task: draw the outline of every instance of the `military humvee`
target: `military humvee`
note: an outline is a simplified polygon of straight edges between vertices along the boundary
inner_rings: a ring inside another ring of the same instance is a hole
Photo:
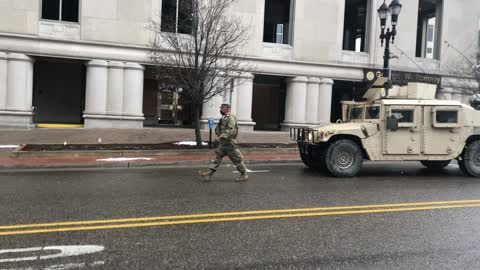
[[[360,102],[348,101],[342,103],[343,117],[337,123],[305,128],[291,128],[290,133],[291,139],[297,141],[301,158],[306,166],[319,170],[325,170],[337,177],[353,177],[360,171],[364,160],[379,161],[418,161],[429,169],[437,170],[448,166],[452,160],[457,160],[460,168],[466,175],[473,177],[480,177],[480,112],[472,107],[456,101],[435,99],[436,86],[421,84],[409,84],[408,87],[396,88],[388,98],[373,98],[381,96],[377,90],[371,89],[366,93],[367,101]]]

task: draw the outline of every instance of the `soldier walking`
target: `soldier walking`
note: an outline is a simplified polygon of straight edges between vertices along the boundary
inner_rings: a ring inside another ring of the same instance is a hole
[[[215,159],[211,164],[209,172],[199,172],[200,175],[205,182],[210,182],[212,176],[220,166],[222,161],[225,156],[228,156],[240,173],[240,177],[235,181],[240,182],[245,182],[248,178],[246,166],[244,164],[242,155],[239,149],[237,139],[238,131],[237,118],[230,112],[232,107],[228,104],[222,104],[220,108],[220,113],[223,115],[214,131],[218,138],[218,147],[215,153]]]

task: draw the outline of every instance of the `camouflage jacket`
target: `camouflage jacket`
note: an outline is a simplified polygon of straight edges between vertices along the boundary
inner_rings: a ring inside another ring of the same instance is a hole
[[[231,114],[232,115],[222,117],[219,122],[216,128],[215,127],[215,132],[219,139],[220,143],[225,144],[236,144],[237,142],[238,129],[237,120],[235,116]]]

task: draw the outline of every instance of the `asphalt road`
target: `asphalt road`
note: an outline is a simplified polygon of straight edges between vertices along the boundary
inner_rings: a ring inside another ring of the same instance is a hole
[[[480,179],[465,178],[454,164],[439,172],[429,172],[416,163],[396,164],[382,163],[366,165],[359,177],[348,179],[336,179],[295,164],[259,165],[252,167],[251,180],[244,184],[232,182],[236,175],[231,167],[222,168],[211,183],[201,183],[196,176],[198,168],[182,167],[165,168],[52,171],[0,172],[0,269],[24,270],[103,269],[480,269]]]

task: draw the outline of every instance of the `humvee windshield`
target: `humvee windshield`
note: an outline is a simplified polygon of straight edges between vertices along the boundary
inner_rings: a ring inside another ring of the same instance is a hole
[[[347,110],[348,114],[348,121],[355,120],[376,120],[380,119],[380,106],[377,105],[373,106],[360,106],[357,105],[353,106],[348,106]],[[364,112],[365,110],[365,114],[364,116]]]
[[[350,111],[349,120],[362,120],[363,118],[363,106],[361,107],[350,107]]]
[[[366,114],[365,119],[367,120],[380,119],[380,106],[367,106],[366,109]]]

